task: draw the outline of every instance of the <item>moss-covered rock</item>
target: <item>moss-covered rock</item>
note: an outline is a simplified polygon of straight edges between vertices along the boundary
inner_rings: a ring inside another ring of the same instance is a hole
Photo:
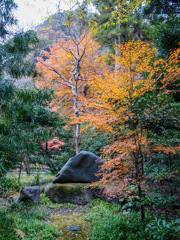
[[[58,183],[54,184],[49,184],[45,189],[45,191],[48,196],[51,200],[52,202],[59,203],[71,203],[79,205],[84,205],[88,203],[92,200],[93,196],[93,195],[89,189],[83,188],[88,185],[87,184],[81,183]]]

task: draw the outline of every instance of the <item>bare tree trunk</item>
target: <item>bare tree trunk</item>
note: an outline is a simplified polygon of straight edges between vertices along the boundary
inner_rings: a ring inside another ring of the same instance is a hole
[[[145,219],[145,212],[144,205],[141,205],[141,220],[144,221]],[[139,182],[138,189],[138,194],[140,198],[141,200],[142,198],[142,191],[140,183]]]
[[[75,82],[74,87],[72,90],[72,91],[74,94],[74,99],[73,97],[74,103],[74,109],[77,121],[80,116],[79,106],[78,97],[78,84],[81,71],[81,67],[80,65],[81,59],[83,56],[85,52],[85,48],[81,56],[80,55],[80,47],[79,38],[76,45],[77,47],[76,51],[75,66],[75,71],[73,75],[74,77]],[[76,123],[75,143],[76,145],[76,155],[80,153],[80,143],[81,145],[80,136],[80,123]]]
[[[77,154],[81,153],[80,152],[80,143],[81,145],[80,136],[80,123],[76,123],[76,128],[75,137],[76,153]],[[80,116],[78,106],[78,99],[77,101],[76,97],[74,97],[74,107],[76,118],[77,120]]]
[[[76,147],[76,154],[79,154],[80,152],[80,142],[81,144],[80,139],[80,124],[76,124],[76,135],[75,139]]]
[[[23,166],[22,163],[22,159],[20,165],[19,169],[18,180],[18,184],[20,184],[20,180],[21,172]]]
[[[118,62],[117,59],[119,55],[119,51],[117,47],[115,49],[115,71],[117,71],[120,67]],[[115,41],[115,45],[117,45],[115,46],[120,45],[120,35],[116,36]],[[120,29],[120,23],[116,23],[116,28],[117,30]]]
[[[143,197],[141,185],[141,179],[144,171],[143,167],[144,169],[144,160],[142,155],[141,148],[142,147],[138,146],[139,150],[137,148],[134,154],[134,163],[136,178],[138,190],[138,194],[140,199],[140,203],[142,201],[142,197]],[[143,204],[142,203],[140,208],[141,214],[141,220],[144,221],[145,219],[145,209]],[[141,162],[140,164],[138,160],[138,158],[139,160],[139,156],[141,156]],[[140,169],[140,165],[141,163],[141,172]]]
[[[140,200],[141,201],[142,201],[142,197],[143,197],[142,193],[141,182],[141,175],[140,173],[138,163],[138,159],[136,155],[135,163],[136,177],[136,178],[138,182],[137,186],[138,188],[138,193]],[[141,220],[144,221],[145,219],[145,211],[143,203],[140,208],[141,212]]]
[[[53,169],[54,172],[57,172],[57,170],[53,163],[52,162],[48,155],[48,143],[46,140],[46,146],[45,153],[43,150],[43,155],[44,153],[46,160],[47,158],[47,165],[52,169]]]
[[[53,169],[54,172],[57,172],[57,169],[56,168],[49,157],[47,153],[46,152],[45,156],[48,162],[47,163],[48,166],[52,169]]]
[[[24,153],[23,159],[23,163],[24,161],[25,168],[27,175],[30,175],[30,167],[29,158],[26,153],[25,155]]]

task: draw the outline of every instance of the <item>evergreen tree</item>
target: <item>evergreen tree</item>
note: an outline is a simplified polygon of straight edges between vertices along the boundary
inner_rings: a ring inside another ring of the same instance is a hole
[[[160,52],[161,56],[166,57],[169,55],[169,51],[173,49],[177,49],[180,41],[180,17],[179,19],[180,11],[180,2],[177,0],[169,1],[171,0],[160,1],[162,0],[151,0],[149,4],[148,5],[144,7],[144,17],[148,19],[150,23],[155,25],[155,33],[153,39]]]
[[[30,30],[26,32],[22,32],[15,34],[15,36],[2,45],[0,47],[0,70],[1,74],[3,73],[11,75],[13,77],[17,78],[23,76],[33,76],[36,74],[35,70],[35,66],[33,60],[32,62],[28,62],[26,58],[30,52],[31,50],[31,46],[36,44],[38,41],[35,31]]]
[[[118,44],[121,42],[125,42],[131,39],[152,40],[153,25],[152,27],[147,23],[149,22],[144,21],[141,8],[135,10],[131,13],[127,14],[123,21],[120,24],[120,25],[116,23],[117,19],[116,18],[112,19],[112,11],[114,11],[117,7],[117,1],[100,1],[94,0],[92,4],[96,7],[97,11],[94,15],[93,21],[95,22],[98,27],[96,37],[102,44],[107,46],[110,47],[111,51],[114,52],[114,47],[115,43]],[[109,24],[110,20],[112,24]]]
[[[13,84],[12,80],[8,80],[11,76],[17,78],[21,76],[35,75],[34,67],[33,63],[30,63],[25,59],[31,50],[31,46],[37,42],[38,40],[34,31],[20,32],[13,35],[7,30],[14,24],[16,24],[16,20],[13,15],[13,10],[17,7],[13,0],[2,0],[0,3],[0,12],[1,16],[0,21],[0,98],[0,175],[3,175],[5,171],[14,166],[20,161],[26,163],[29,159],[30,155],[35,154],[37,155],[41,149],[41,141],[48,141],[53,131],[54,132],[57,127],[58,116],[50,111],[48,105],[52,98],[52,91],[33,88],[34,89],[26,89],[16,88]]]
[[[164,19],[164,20],[169,18],[173,15],[175,17],[179,16],[180,12],[180,4],[179,0],[159,0],[151,0],[148,5],[144,7],[144,14],[149,16],[150,20],[156,22],[160,20]]]
[[[52,100],[53,94],[52,90],[42,89],[25,89],[17,88],[10,82],[6,80],[0,82],[0,89],[1,93],[0,98],[0,173],[9,169],[15,166],[15,163],[22,162],[27,166],[27,171],[29,162],[31,160],[31,156],[36,155],[35,163],[37,162],[40,156],[43,155],[41,144],[41,142],[47,141],[52,138],[52,133],[55,136],[56,131],[58,131],[59,119],[58,114],[52,112],[48,106],[50,101]]]
[[[0,41],[1,41],[9,34],[8,27],[16,23],[16,20],[13,15],[13,10],[17,8],[17,6],[14,2],[14,0],[1,0],[0,5],[0,37]]]
[[[13,15],[13,10],[17,8],[17,6],[13,0],[2,0],[0,4],[0,12],[1,16],[0,21],[0,78],[1,76],[8,73],[14,77],[18,77],[28,75],[35,75],[34,64],[32,63],[28,63],[25,59],[28,54],[31,50],[31,44],[37,44],[38,40],[35,32],[31,30],[26,32],[19,32],[13,35],[9,30],[12,25],[18,23]]]

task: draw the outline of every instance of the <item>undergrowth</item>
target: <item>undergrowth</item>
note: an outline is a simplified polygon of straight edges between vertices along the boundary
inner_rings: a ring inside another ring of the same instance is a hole
[[[142,223],[136,202],[130,201],[126,202],[123,207],[116,204],[113,205],[98,199],[94,200],[88,205],[86,209],[89,213],[80,212],[74,213],[73,210],[76,205],[67,203],[63,204],[53,203],[42,190],[40,204],[29,203],[21,203],[15,202],[11,204],[6,208],[0,208],[0,240],[16,240],[20,239],[27,240],[57,240],[69,239],[114,240],[176,240],[180,239],[180,220],[169,218],[165,215],[158,215],[158,214],[146,211],[146,220]],[[1,188],[5,194],[9,189],[19,191],[20,185],[17,184],[16,179],[12,178],[12,179],[5,177],[1,183]],[[66,207],[72,210],[68,216],[59,214],[50,217],[49,213],[54,209],[59,209],[62,207]],[[70,233],[68,230],[68,226],[77,225],[81,226],[82,232],[76,233]],[[27,185],[33,183],[33,175],[32,177],[23,179],[21,187],[26,182]],[[47,182],[53,177],[48,175],[47,179],[43,177],[43,180]],[[47,218],[52,222],[47,225]],[[144,204],[149,204],[149,202],[144,202]]]
[[[10,178],[10,177],[3,176],[5,177],[1,177],[0,180],[0,196],[2,196],[6,194],[8,192],[14,190],[19,191],[19,190],[21,186],[19,183],[18,185],[17,178],[13,177]]]
[[[40,206],[36,204],[28,203],[27,204],[23,203],[12,203],[6,211],[5,210],[1,210],[0,217],[0,228],[1,240],[16,240],[20,239],[27,240],[52,240],[59,236],[59,233],[56,228],[45,223],[44,221],[48,213],[47,209],[44,207]]]
[[[171,240],[173,239],[178,240],[180,236],[178,221],[170,220],[172,221],[168,222],[164,219],[157,215],[154,219],[150,214],[146,213],[146,219],[143,223],[140,218],[140,212],[127,211],[122,209],[119,205],[110,205],[109,203],[97,200],[92,202],[92,210],[87,214],[86,219],[91,222],[92,226],[91,236],[91,240],[150,240],[154,239],[159,240],[157,239],[164,240]]]

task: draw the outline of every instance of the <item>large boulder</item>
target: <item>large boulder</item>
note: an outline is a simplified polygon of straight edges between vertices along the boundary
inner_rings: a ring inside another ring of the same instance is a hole
[[[84,205],[88,203],[93,199],[93,195],[89,188],[88,190],[84,187],[88,185],[84,183],[61,183],[53,184],[51,183],[46,186],[45,191],[48,196],[51,200],[52,202],[57,203],[70,203],[78,205]]]
[[[90,152],[85,151],[81,151],[79,154],[74,157],[70,158],[64,166],[58,173],[53,181],[53,183],[66,183],[70,182],[77,183],[89,183],[98,181],[101,178],[95,175],[95,174],[99,172],[99,168],[103,163],[101,159],[97,156]]]
[[[18,201],[22,202],[20,201],[24,201],[31,200],[29,201],[39,202],[40,200],[40,187],[38,186],[34,186],[30,187],[25,187],[21,189],[20,194],[20,199],[19,197]]]

